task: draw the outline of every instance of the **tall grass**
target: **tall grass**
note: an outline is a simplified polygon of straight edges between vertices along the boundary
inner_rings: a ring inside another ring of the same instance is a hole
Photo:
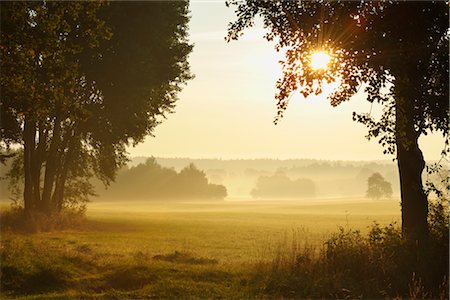
[[[132,230],[119,232],[108,227],[80,232],[48,232],[37,234],[2,233],[0,248],[1,267],[0,288],[0,298],[11,298],[24,296],[63,299],[70,298],[83,299],[92,297],[121,299],[166,298],[170,299],[189,298],[218,298],[237,299],[260,298],[291,298],[296,299],[327,298],[406,298],[410,299],[429,298],[448,299],[448,205],[444,202],[430,205],[430,237],[427,249],[421,254],[403,240],[399,226],[395,223],[384,227],[374,223],[367,235],[347,226],[325,239],[321,245],[305,228],[287,232],[279,243],[269,239],[265,248],[258,242],[240,251],[236,248],[245,242],[244,238],[226,240],[223,227],[214,227],[202,232],[199,227],[211,226],[212,222],[194,223],[190,230],[182,231],[180,226],[188,226],[185,219],[175,224],[171,221],[148,238],[157,223],[151,222],[145,227],[153,227],[147,231],[139,231],[137,227]],[[84,217],[68,211],[51,219],[43,215],[31,216],[35,222],[22,222],[21,210],[2,212],[0,218],[3,229],[12,228],[16,231],[34,232],[84,227]],[[188,242],[201,235],[202,243],[187,247],[179,243],[173,248],[160,244],[168,241],[155,238],[165,234],[169,239],[180,233]],[[251,252],[241,260],[224,263],[232,252],[228,251],[229,244],[240,255]],[[204,251],[205,243],[213,241],[216,247],[228,250]],[[224,218],[220,220],[221,226],[236,225],[236,218],[226,223]],[[260,262],[252,258],[262,253]],[[221,235],[219,240],[212,233]],[[124,224],[117,223],[123,229]]]
[[[260,293],[276,298],[367,298],[371,299],[388,298],[400,298],[417,299],[421,298],[448,299],[449,252],[448,237],[449,230],[448,215],[448,205],[442,203],[430,204],[430,217],[429,221],[430,235],[427,247],[420,250],[406,242],[402,237],[400,228],[396,223],[383,227],[375,223],[366,237],[357,230],[341,227],[339,231],[331,236],[322,247],[318,248],[304,243],[293,233],[292,238],[284,240],[280,245],[272,261],[268,263],[260,263],[254,276],[254,282],[259,281]]]
[[[76,209],[66,209],[59,212],[55,212],[50,215],[37,211],[29,213],[26,213],[22,207],[14,206],[9,209],[1,210],[0,213],[0,230],[4,232],[9,231],[27,233],[32,233],[68,229],[80,229],[86,224],[86,218],[84,212]]]

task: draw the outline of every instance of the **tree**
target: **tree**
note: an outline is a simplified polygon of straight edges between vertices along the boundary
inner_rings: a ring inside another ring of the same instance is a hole
[[[315,184],[312,180],[305,178],[300,178],[292,181],[289,177],[282,173],[279,172],[271,176],[259,176],[257,180],[256,187],[251,191],[251,195],[256,198],[289,198],[291,199],[301,197],[314,197],[316,192],[316,188]]]
[[[377,199],[377,200],[383,197],[388,197],[388,198],[392,196],[392,189],[391,184],[387,181],[385,179],[380,173],[376,172],[371,175],[367,180],[368,184],[368,189],[366,193],[367,198]]]
[[[1,2],[2,43],[1,54],[2,118],[1,145],[7,148],[12,144],[21,144],[23,148],[23,166],[20,170],[25,182],[24,189],[24,204],[26,211],[37,209],[50,210],[52,192],[56,199],[61,189],[56,182],[58,173],[64,174],[62,165],[57,163],[62,157],[74,132],[73,124],[84,112],[82,106],[87,101],[98,101],[94,94],[89,100],[83,94],[90,88],[81,82],[75,57],[86,48],[98,48],[98,43],[109,37],[105,27],[96,17],[95,12],[101,7],[100,3],[69,3],[64,5],[60,3],[26,2]],[[45,171],[41,183],[41,172],[44,165]],[[65,136],[64,142],[61,136]]]
[[[137,3],[73,2],[1,2],[1,86],[2,90],[1,103],[2,125],[0,135],[2,148],[7,149],[13,145],[20,145],[23,149],[24,205],[26,211],[41,210],[49,213],[55,210],[60,210],[75,199],[85,199],[93,193],[89,180],[94,175],[107,184],[114,179],[116,170],[126,163],[126,146],[140,143],[168,113],[172,112],[182,85],[191,77],[187,57],[193,47],[186,40],[188,16],[187,3],[177,2],[166,3],[156,2]]]
[[[276,49],[287,48],[285,60],[282,64],[284,76],[277,81],[278,121],[287,107],[290,95],[298,89],[304,96],[320,93],[322,84],[340,79],[340,87],[328,98],[333,106],[348,99],[357,92],[360,86],[364,86],[368,101],[384,103],[384,115],[377,121],[371,116],[354,114],[354,119],[367,125],[369,132],[368,137],[379,138],[379,142],[385,147],[385,153],[396,153],[400,179],[402,206],[402,232],[410,242],[426,241],[428,234],[427,224],[428,202],[423,188],[421,175],[425,165],[423,156],[418,144],[418,137],[431,131],[440,131],[447,137],[445,153],[448,153],[448,128],[449,118],[448,87],[449,43],[448,6],[446,2],[432,1],[415,2],[359,1],[264,1],[248,0],[244,2],[234,1],[227,4],[236,6],[237,20],[229,25],[228,40],[237,39],[246,27],[252,26],[256,16],[260,16],[267,31],[266,40],[277,40]],[[316,70],[310,66],[310,55],[318,50],[327,51],[332,57],[326,70]]]
[[[145,163],[132,167],[121,170],[117,177],[117,182],[101,195],[109,199],[114,199],[133,198],[143,200],[189,199],[199,200],[200,199],[223,199],[228,195],[225,186],[221,185],[211,184],[203,171],[199,170],[192,163],[178,172],[171,168],[167,168],[160,165],[155,158],[148,158]]]
[[[196,199],[209,198],[222,199],[227,196],[227,192],[225,186],[221,185],[211,184],[206,176],[205,172],[200,170],[192,163],[180,171],[173,185],[177,187],[175,193],[175,197]]]

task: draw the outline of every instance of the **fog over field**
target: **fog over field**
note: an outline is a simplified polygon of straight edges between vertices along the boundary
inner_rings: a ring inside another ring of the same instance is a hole
[[[392,187],[392,198],[399,198],[399,189],[398,170],[395,162],[387,160],[383,161],[338,161],[307,159],[291,159],[287,160],[269,159],[209,159],[132,157],[126,167],[119,170],[115,180],[107,187],[98,180],[91,180],[97,197],[92,197],[91,201],[121,200],[125,197],[131,200],[186,199],[203,199],[207,198],[231,200],[265,200],[282,199],[286,200],[305,199],[320,201],[324,199],[341,198],[364,198],[368,189],[368,178],[375,173],[379,173]],[[2,201],[8,199],[12,196],[8,188],[8,180],[4,179],[0,181]],[[0,175],[4,176],[10,166],[2,166]],[[192,186],[195,181],[197,186]]]
[[[38,0],[34,1],[0,1],[0,299],[436,299],[449,300],[450,129],[449,96],[449,1],[351,1],[315,0],[57,1]]]
[[[279,198],[310,198],[315,199],[349,197],[364,197],[367,190],[367,181],[369,176],[376,172],[380,173],[392,185],[393,196],[397,197],[399,193],[398,173],[396,164],[391,160],[379,161],[337,161],[306,159],[290,159],[286,160],[270,159],[234,159],[230,160],[220,159],[163,158],[156,157],[156,161],[162,166],[180,171],[191,163],[204,172],[211,183],[224,185],[228,193],[228,199],[259,199],[251,193],[256,187],[258,179],[262,176],[271,177],[275,175],[284,175],[293,181],[299,179],[308,179],[314,187],[314,192],[303,194],[301,192],[285,197],[281,194]],[[148,157],[133,157],[128,166],[135,166],[146,161]],[[276,193],[269,198],[277,197]],[[274,186],[273,190],[280,190]]]

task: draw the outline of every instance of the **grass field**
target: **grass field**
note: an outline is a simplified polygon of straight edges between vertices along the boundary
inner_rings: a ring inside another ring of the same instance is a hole
[[[146,251],[153,255],[178,250],[192,251],[199,254],[213,257],[224,263],[239,263],[255,259],[262,259],[261,255],[271,246],[276,245],[287,235],[300,234],[299,238],[314,244],[320,243],[340,226],[346,226],[366,232],[374,220],[384,225],[400,219],[400,207],[397,201],[378,201],[350,200],[344,201],[329,200],[314,204],[291,201],[268,201],[260,202],[252,201],[198,202],[176,203],[94,203],[90,205],[87,216],[92,220],[101,222],[109,234],[114,232],[117,239],[110,240],[101,231],[96,234],[89,232],[84,236],[88,239],[98,239],[104,236],[107,240],[106,246],[113,246],[119,250],[127,240],[127,251]]]
[[[82,229],[28,234],[2,232],[1,241],[2,275],[2,297],[57,298],[87,298],[91,297],[122,298],[241,298],[254,297],[261,294],[259,285],[249,273],[254,273],[260,264],[274,259],[284,246],[289,245],[294,241],[299,245],[320,248],[331,233],[338,231],[339,226],[349,227],[366,233],[375,220],[384,225],[400,219],[400,207],[398,201],[372,201],[361,199],[331,199],[312,202],[290,201],[243,201],[160,203],[126,202],[99,202],[90,204],[87,211],[88,222]]]

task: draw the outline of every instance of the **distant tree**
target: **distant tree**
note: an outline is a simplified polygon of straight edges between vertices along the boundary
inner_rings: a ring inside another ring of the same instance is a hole
[[[287,198],[310,197],[315,197],[316,188],[313,181],[309,179],[301,178],[296,180],[292,180],[287,176],[281,173],[278,173],[271,176],[260,176],[257,180],[256,187],[251,191],[251,195],[256,198]]]
[[[182,85],[191,77],[187,57],[193,48],[187,41],[188,2],[87,2],[21,1],[17,2],[1,2],[1,118],[0,145],[4,150],[16,145],[23,148],[23,167],[17,175],[24,178],[24,206],[26,211],[41,210],[49,213],[63,208],[66,203],[72,205],[76,199],[84,199],[93,194],[89,179],[95,176],[106,184],[115,179],[116,171],[127,162],[125,147],[141,142],[167,114],[172,112]],[[5,159],[2,154],[0,161]]]
[[[200,199],[209,198],[224,199],[227,195],[226,189],[224,185],[210,184],[204,171],[200,170],[192,163],[180,171],[174,183],[175,189],[177,197],[182,198]]]
[[[204,194],[204,189],[208,184],[208,180],[204,172],[200,170],[192,163],[186,167],[181,170],[178,175],[175,182],[175,186],[177,186],[176,192],[178,197],[185,198],[194,197],[200,197]]]
[[[223,185],[216,184],[212,184],[210,183],[207,188],[206,195],[208,195],[208,197],[216,199],[223,199],[227,197],[227,190],[225,186]]]
[[[227,195],[227,191],[224,185],[211,184],[203,171],[199,169],[192,163],[178,172],[171,168],[162,167],[158,163],[155,158],[149,158],[145,163],[126,169],[122,169],[117,178],[116,183],[112,185],[110,189],[104,192],[103,196],[110,198],[133,198],[145,200],[184,199],[192,199],[196,200],[207,199],[224,199]]]
[[[449,44],[448,1],[284,1],[234,0],[226,3],[236,7],[237,20],[229,25],[228,40],[238,39],[246,28],[254,25],[254,20],[258,15],[268,30],[265,39],[276,42],[276,51],[286,47],[286,59],[282,62],[283,74],[277,83],[278,116],[275,121],[280,119],[288,105],[291,94],[298,89],[304,96],[320,93],[324,83],[340,78],[340,87],[328,98],[334,107],[356,94],[361,86],[365,86],[368,101],[384,104],[383,114],[378,121],[369,114],[354,114],[354,120],[365,124],[369,130],[368,137],[379,138],[379,142],[385,147],[384,153],[396,153],[399,171],[402,206],[402,231],[409,242],[426,241],[428,236],[427,222],[428,200],[424,191],[421,177],[425,164],[418,142],[419,137],[427,132],[442,131],[448,147],[449,101]],[[328,51],[332,56],[326,70],[315,70],[310,63],[311,54],[318,50]]]
[[[368,184],[368,189],[365,195],[369,198],[375,199],[379,199],[384,197],[389,199],[392,195],[392,188],[390,183],[384,179],[384,178],[381,174],[376,172],[371,175],[367,180]]]

